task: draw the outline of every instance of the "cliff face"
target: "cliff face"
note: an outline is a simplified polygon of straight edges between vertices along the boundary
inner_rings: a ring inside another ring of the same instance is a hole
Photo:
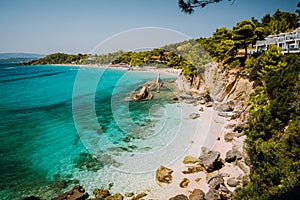
[[[250,82],[245,73],[238,69],[237,68],[229,70],[220,70],[217,64],[210,64],[206,66],[204,78],[205,86],[207,90],[209,90],[211,98],[217,103],[226,103],[230,102],[234,105],[236,109],[245,109],[250,95],[253,91],[253,82]]]
[[[253,87],[253,82],[250,82],[246,74],[243,70],[239,68],[235,68],[230,70],[224,70],[222,66],[220,66],[216,63],[208,63],[205,69],[205,73],[201,75],[197,75],[192,78],[188,78],[182,75],[175,81],[181,93],[196,94],[205,94],[209,93],[213,103],[214,109],[223,112],[232,111],[236,111],[241,122],[246,122],[248,113],[247,104],[250,94],[254,92]]]

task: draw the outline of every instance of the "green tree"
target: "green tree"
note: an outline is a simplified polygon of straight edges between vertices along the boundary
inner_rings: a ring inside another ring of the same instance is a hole
[[[254,23],[250,20],[244,20],[242,21],[237,23],[233,28],[233,37],[232,37],[236,44],[237,48],[241,48],[245,49],[245,58],[247,58],[247,49],[249,45],[254,43],[257,37],[256,36],[255,31],[256,27]]]

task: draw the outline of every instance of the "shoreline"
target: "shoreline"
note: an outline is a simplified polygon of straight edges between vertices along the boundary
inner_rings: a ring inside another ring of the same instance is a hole
[[[181,73],[181,69],[165,68],[159,68],[151,66],[135,67],[130,67],[132,68],[126,67],[118,67],[107,64],[103,65],[93,64],[42,64],[40,65],[48,66],[75,67],[79,67],[79,68],[83,67],[92,68],[109,69],[122,70],[130,72],[143,72],[158,73],[162,74],[167,75],[179,76]],[[29,66],[36,66],[34,65],[26,65]]]
[[[197,94],[191,95],[196,102],[192,103],[188,102],[188,99],[181,99],[178,103],[181,108],[181,124],[179,132],[181,139],[176,141],[171,145],[167,144],[173,150],[180,148],[184,150],[170,162],[159,162],[151,172],[139,173],[129,173],[108,167],[93,174],[89,174],[83,180],[82,185],[91,197],[93,196],[93,190],[97,188],[101,188],[108,183],[114,183],[110,190],[113,193],[120,193],[124,195],[129,192],[136,194],[144,192],[148,195],[144,199],[168,199],[180,194],[189,196],[194,189],[201,189],[204,193],[208,193],[210,189],[208,182],[208,177],[212,174],[225,174],[224,181],[225,186],[232,192],[235,188],[228,185],[227,182],[230,177],[240,181],[248,173],[239,166],[234,163],[229,163],[225,162],[223,167],[211,173],[202,171],[194,173],[185,174],[182,172],[191,166],[196,166],[193,164],[188,164],[182,163],[186,156],[190,156],[198,159],[203,151],[203,146],[209,150],[220,152],[220,159],[225,161],[227,152],[233,149],[243,152],[243,143],[245,136],[239,137],[235,140],[231,142],[225,141],[226,133],[233,130],[227,127],[233,123],[237,123],[236,121],[220,115],[220,112],[207,104],[203,103],[197,99]],[[156,181],[156,171],[161,165],[174,171],[172,174],[173,179],[170,184],[160,183]],[[171,68],[150,68],[147,70],[131,70],[135,72],[158,73],[173,75],[179,72]],[[52,66],[80,67],[97,68],[104,68],[120,70],[125,70],[121,68],[93,65],[87,65],[53,64]],[[185,187],[180,187],[181,182],[185,179],[189,179],[189,184]],[[189,116],[194,113],[200,114],[200,117],[194,119]],[[81,175],[76,173],[74,177],[80,179]],[[157,158],[162,157],[158,153]],[[130,198],[124,197],[125,200]],[[208,103],[214,104],[212,101]]]

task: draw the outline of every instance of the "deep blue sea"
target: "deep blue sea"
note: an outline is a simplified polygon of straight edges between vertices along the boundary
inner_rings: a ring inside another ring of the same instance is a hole
[[[65,66],[20,66],[13,64],[0,64],[0,136],[1,140],[0,151],[0,199],[22,199],[29,196],[37,196],[43,199],[49,199],[67,190],[75,184],[80,184],[87,188],[83,178],[108,166],[117,167],[121,164],[112,158],[125,152],[147,151],[160,146],[138,145],[152,134],[151,130],[159,120],[161,113],[159,113],[160,107],[170,103],[171,97],[162,91],[153,101],[135,102],[129,102],[127,99],[132,91],[139,89],[141,85],[147,81],[156,79],[157,74],[141,72],[128,72],[123,70]],[[175,76],[162,75],[163,81],[174,80]],[[97,180],[100,186],[101,180]]]

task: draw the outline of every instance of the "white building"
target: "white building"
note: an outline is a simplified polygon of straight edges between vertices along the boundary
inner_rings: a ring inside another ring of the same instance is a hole
[[[256,42],[256,47],[255,52],[256,52],[260,53],[267,50],[268,46],[272,44],[276,44],[277,46],[282,48],[282,52],[283,54],[292,53],[300,53],[300,27],[295,30],[291,32],[286,33],[282,33],[275,35],[269,35],[265,40],[259,41]]]

